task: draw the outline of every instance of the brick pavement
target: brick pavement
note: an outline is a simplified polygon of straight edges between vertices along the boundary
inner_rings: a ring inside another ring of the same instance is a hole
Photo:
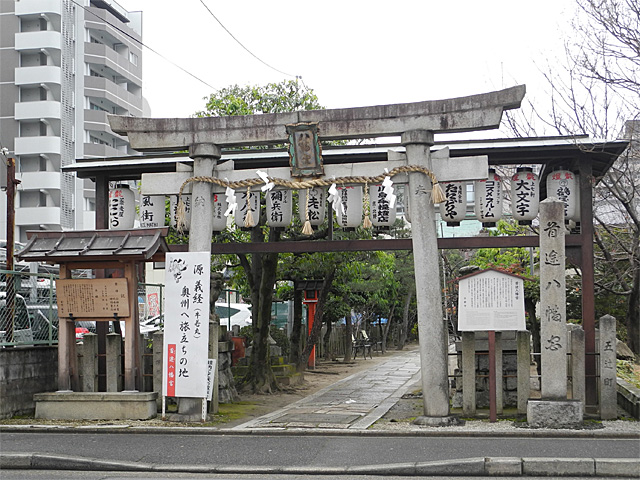
[[[300,428],[317,428],[362,430],[366,429],[384,415],[399,399],[406,391],[420,379],[419,364],[419,349],[404,352],[376,365],[371,368],[349,376],[313,394],[283,408],[234,427],[233,430],[277,429]]]

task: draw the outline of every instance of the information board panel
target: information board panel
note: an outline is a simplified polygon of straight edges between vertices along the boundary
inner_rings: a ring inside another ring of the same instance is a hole
[[[488,270],[460,279],[459,284],[458,311],[458,331],[494,331],[525,330],[524,289],[523,279],[493,270]]]
[[[174,252],[166,254],[165,286],[164,335],[163,362],[163,396],[206,398],[207,388],[210,294],[210,252]]]
[[[60,317],[67,317],[71,315],[76,318],[88,317],[93,318],[106,318],[115,316],[127,318],[130,314],[128,288],[128,283],[126,278],[118,278],[114,279],[56,279],[57,303]]]

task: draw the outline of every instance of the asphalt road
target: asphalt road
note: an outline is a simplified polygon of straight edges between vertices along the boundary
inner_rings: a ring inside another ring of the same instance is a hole
[[[325,467],[392,464],[410,462],[425,462],[482,457],[614,458],[638,458],[640,454],[640,442],[636,439],[561,438],[439,437],[417,437],[361,435],[357,436],[237,435],[198,435],[174,433],[168,434],[94,433],[16,433],[3,432],[0,447],[1,453],[42,453],[72,455],[77,457],[164,465],[297,466]]]

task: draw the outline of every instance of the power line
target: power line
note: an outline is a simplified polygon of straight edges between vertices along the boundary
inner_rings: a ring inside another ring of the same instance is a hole
[[[214,14],[209,7],[205,4],[204,0],[200,0],[200,2],[205,8],[209,13],[228,34],[239,45],[247,52],[257,60],[269,68],[277,72],[290,77],[298,78],[298,76],[287,73],[278,69],[267,63],[256,55],[237,39]]]
[[[70,0],[76,5],[93,15],[103,22],[104,22],[135,42],[142,46],[179,69],[196,80],[200,82],[213,90],[217,90],[217,89],[200,78],[161,54],[152,48],[145,44],[140,40],[136,38],[126,31],[108,21],[75,0]]]

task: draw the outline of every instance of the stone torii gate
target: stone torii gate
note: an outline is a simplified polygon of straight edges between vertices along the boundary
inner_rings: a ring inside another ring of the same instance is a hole
[[[303,123],[316,124],[320,140],[332,140],[400,136],[406,151],[406,164],[423,167],[434,173],[438,181],[460,181],[487,178],[488,168],[487,157],[468,157],[464,159],[432,158],[431,153],[435,133],[463,132],[498,128],[505,110],[519,108],[525,93],[525,85],[494,92],[451,99],[379,106],[243,116],[161,119],[109,116],[110,125],[114,132],[128,136],[132,148],[144,152],[188,149],[193,162],[193,172],[143,175],[141,192],[146,195],[178,193],[183,181],[192,176],[227,178],[231,181],[240,179],[239,172],[216,167],[221,155],[221,148],[288,143],[287,126]],[[412,211],[412,237],[418,310],[422,387],[424,398],[424,415],[417,423],[433,425],[445,425],[456,421],[450,414],[447,369],[447,338],[439,283],[433,280],[432,272],[439,271],[435,208],[431,201],[432,181],[425,173],[408,173],[409,201]],[[209,251],[211,247],[213,212],[212,202],[193,202],[191,212],[192,224],[189,243],[189,251]],[[341,176],[347,167],[351,175],[366,175],[373,167],[372,163],[348,165],[325,165],[324,177]],[[192,198],[210,198],[214,189],[210,183],[193,182]],[[266,172],[271,177],[289,177],[288,169],[271,169]],[[378,162],[384,167],[395,167],[387,162]]]

